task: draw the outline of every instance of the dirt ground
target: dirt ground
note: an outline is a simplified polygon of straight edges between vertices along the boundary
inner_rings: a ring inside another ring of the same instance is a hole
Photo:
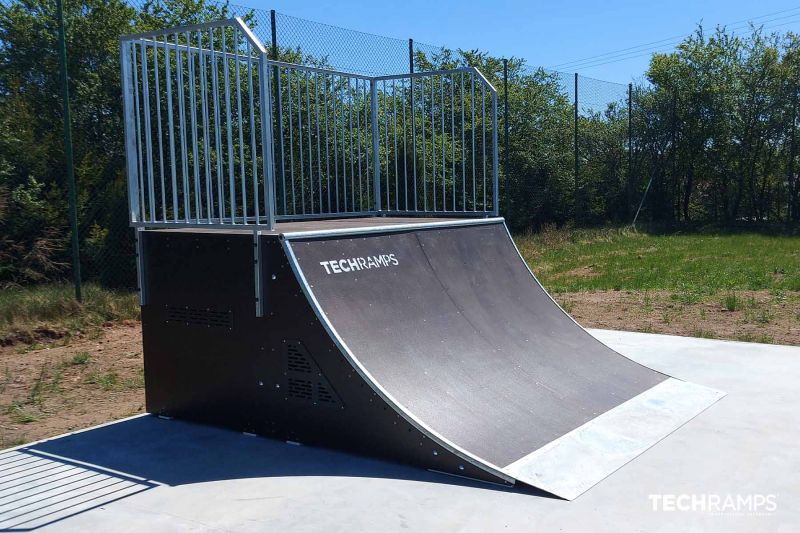
[[[34,345],[20,344],[0,348],[0,449],[144,412],[144,383],[140,323],[130,321],[119,324],[110,324],[91,334]],[[602,291],[558,294],[556,298],[583,326],[759,342],[800,345],[800,304],[797,295],[781,297],[766,291],[738,292],[736,305],[727,304],[720,296],[702,301],[684,301],[667,292],[650,292]]]
[[[19,344],[0,348],[0,448],[13,446],[144,412],[144,388],[141,327],[138,322],[131,321],[107,326],[87,337],[73,337],[68,341],[56,341],[44,346]]]

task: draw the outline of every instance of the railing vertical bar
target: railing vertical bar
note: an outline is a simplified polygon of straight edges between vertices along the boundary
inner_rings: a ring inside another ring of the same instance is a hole
[[[248,224],[248,205],[246,175],[245,164],[244,141],[244,120],[242,115],[241,72],[242,67],[239,50],[239,30],[234,28],[234,62],[236,69],[235,77],[237,101],[237,118],[239,149],[239,164],[242,200],[242,217],[244,225]],[[244,42],[248,43],[249,49],[249,42],[244,38]]]
[[[330,153],[329,120],[328,108],[329,90],[328,91],[329,81],[329,75],[324,75],[323,96],[324,105],[325,125],[326,171],[326,186],[327,208],[328,213],[332,213],[330,178]]]
[[[481,82],[482,115],[482,149],[483,153],[482,160],[483,184],[483,200],[481,210],[486,211],[487,206],[486,201],[486,117],[485,94],[485,83]]]
[[[300,184],[301,208],[302,214],[306,214],[305,190],[305,186],[304,171],[305,173],[304,156],[303,129],[302,102],[302,78],[306,76],[300,70],[296,70],[297,90],[297,108],[298,140],[299,146],[298,155],[300,175]]]
[[[420,78],[421,102],[421,109],[420,111],[422,130],[423,166],[423,177],[422,181],[423,189],[423,211],[428,211],[427,196],[427,153],[425,119],[425,83],[424,78]]]
[[[169,46],[168,35],[164,35],[165,64],[165,78],[167,97],[168,130],[170,162],[170,169],[172,188],[172,193],[173,221],[177,223],[178,217],[178,203],[177,184],[175,142],[174,119],[171,65],[171,56]]]
[[[441,114],[440,119],[442,136],[441,134],[442,154],[442,211],[447,211],[446,198],[446,133],[445,110],[445,92],[444,88],[446,76],[442,75],[440,77],[440,94]]]
[[[370,178],[369,153],[368,146],[366,143],[364,147],[365,162],[364,160],[365,170],[365,186],[367,195],[366,208],[361,210],[369,210],[371,203],[371,193]],[[370,108],[367,104],[368,100],[367,93],[367,88],[366,79],[362,83],[362,90],[364,106],[364,127],[365,131],[368,131],[368,113]]]
[[[349,135],[348,139],[349,143],[350,169],[351,210],[354,211],[360,210],[360,204],[358,209],[356,208],[355,199],[355,169],[353,143],[353,113],[354,103],[352,83],[352,78],[348,78],[347,89],[348,111],[349,131]]]
[[[315,213],[314,204],[313,164],[313,146],[311,140],[311,118],[310,95],[310,90],[311,76],[307,73],[305,77],[306,85],[306,108],[307,130],[308,160],[309,187],[310,209],[310,213]]]
[[[144,107],[145,139],[147,163],[148,189],[148,199],[149,221],[151,222],[156,221],[155,212],[154,178],[152,144],[152,135],[150,113],[150,99],[149,80],[147,62],[147,53],[144,42],[142,42],[141,50],[142,56],[142,68]]]
[[[224,162],[222,147],[222,133],[219,86],[219,69],[218,62],[214,40],[214,28],[209,28],[210,40],[210,56],[212,68],[212,101],[214,109],[214,128],[215,138],[217,181],[217,214],[219,223],[222,223],[226,215],[224,194],[224,178],[223,174]]]
[[[396,84],[395,80],[392,80],[392,99],[393,107],[394,129],[394,151],[395,181],[395,190],[394,194],[395,198],[395,209],[399,211],[399,200],[400,196],[399,189],[398,155],[398,141],[397,136],[398,132],[397,125],[397,97]]]
[[[461,152],[462,174],[462,211],[466,211],[466,144],[465,133],[466,129],[465,118],[465,107],[464,90],[465,80],[464,73],[461,71],[460,78],[460,100],[461,122]]]
[[[320,102],[319,79],[319,73],[315,72],[314,86],[315,102],[315,108],[317,147],[317,168],[318,190],[319,212],[324,213],[323,205],[322,182],[321,161],[322,157],[320,131]]]
[[[371,79],[370,84],[371,125],[372,141],[373,177],[373,195],[375,203],[375,213],[381,212],[380,171],[379,140],[378,107],[377,90],[377,81]]]
[[[183,69],[183,62],[181,58],[181,54],[179,38],[180,33],[174,33],[174,40],[176,83],[178,107],[178,124],[181,160],[182,180],[183,220],[188,223],[191,216],[189,206],[188,177],[188,157],[186,135],[186,117]],[[173,177],[173,187],[174,221],[178,221],[179,202],[177,196],[177,181]],[[187,40],[187,60],[190,59],[188,51],[189,45]]]
[[[470,71],[471,95],[471,127],[472,149],[471,157],[472,159],[472,178],[473,182],[472,191],[472,210],[476,211],[476,179],[475,156],[476,147],[475,146],[476,142],[475,135],[475,102],[474,79],[474,73]]]
[[[409,209],[408,196],[408,182],[407,149],[407,126],[406,103],[406,87],[405,78],[401,78],[401,92],[402,96],[401,100],[402,110],[403,134],[403,159],[404,181],[404,208],[407,212]]]
[[[252,58],[253,52],[250,44],[248,40],[247,47],[248,60],[247,58],[248,80],[249,112],[252,174],[253,188],[253,199],[255,219],[255,223],[259,224],[261,220],[261,214],[258,190],[257,154],[254,97],[253,65]],[[270,102],[260,102],[260,106],[267,105],[271,105]],[[261,78],[259,75],[259,86],[261,82]]]
[[[131,67],[133,74],[134,81],[133,92],[134,96],[135,116],[136,144],[137,148],[138,164],[137,174],[136,178],[138,183],[137,187],[139,196],[137,210],[137,221],[144,221],[146,218],[145,212],[144,189],[145,171],[143,161],[142,141],[141,108],[139,89],[138,73],[139,71],[135,44],[131,44],[131,49],[133,60]]]
[[[492,183],[493,189],[493,214],[498,217],[499,214],[499,170],[497,118],[497,95],[496,91],[492,91],[492,148],[493,184]]]
[[[331,91],[332,113],[333,140],[334,152],[334,183],[336,206],[336,213],[340,212],[339,177],[339,155],[337,134],[338,122],[336,111],[336,105],[338,97],[338,90],[336,86],[336,76],[331,74]]]
[[[341,143],[342,180],[342,194],[344,207],[344,211],[347,212],[349,208],[348,205],[348,196],[347,192],[348,188],[347,164],[346,148],[345,139],[347,123],[346,112],[345,108],[346,102],[346,92],[342,83],[340,84],[339,93],[345,92],[345,94],[341,96],[340,108],[341,122],[341,133],[340,137]],[[349,84],[349,78],[340,77],[340,82],[347,78]]]
[[[413,76],[410,80],[410,97],[411,101],[410,105],[411,115],[411,126],[412,148],[412,166],[413,188],[414,211],[418,211],[417,175],[416,137],[416,117],[415,88],[414,79]]]
[[[271,77],[267,62],[267,53],[261,52],[259,60],[260,99],[262,150],[262,171],[264,178],[264,204],[268,229],[272,230],[275,226],[275,199],[274,194],[275,188],[273,167],[272,162],[274,158],[272,138],[272,111],[270,103],[271,85]]]
[[[197,223],[199,223],[202,210],[202,196],[200,187],[197,124],[197,118],[195,86],[195,75],[194,60],[190,51],[191,40],[190,33],[185,33],[187,51],[186,56],[188,66],[189,84],[190,114],[193,162],[192,166],[194,182],[195,210],[194,215]],[[189,155],[186,143],[187,142],[185,130],[186,126],[186,120],[183,75],[183,67],[182,62],[178,61],[179,66],[178,71],[179,95],[180,103],[179,112],[181,128],[181,140],[183,157],[184,183],[184,213],[187,223],[191,218],[189,191],[188,163]],[[178,37],[176,33],[176,61],[180,56],[180,50],[178,46]]]
[[[361,103],[359,103],[359,108],[356,110],[357,114],[356,119],[357,149],[358,173],[358,180],[359,202],[358,211],[364,211],[363,187],[362,176],[362,137],[361,116],[360,107]],[[363,92],[360,86],[363,87],[363,81],[356,79],[355,94],[360,98]]]
[[[159,53],[158,40],[154,38],[153,51],[153,62],[155,89],[156,111],[156,120],[158,132],[159,173],[160,185],[161,207],[162,216],[161,221],[166,222],[166,203],[165,178],[163,140],[163,126],[161,108],[161,97],[160,80],[158,60]]]
[[[435,76],[431,75],[430,77],[431,85],[431,99],[430,103],[431,123],[431,148],[432,174],[432,193],[433,211],[437,212],[437,199],[436,176],[436,162],[437,158],[436,149],[435,111]]]
[[[386,171],[386,208],[391,209],[390,194],[390,184],[389,180],[390,176],[389,159],[389,109],[388,97],[386,80],[383,80],[383,97],[382,102],[384,126],[384,147]]]
[[[455,150],[456,140],[455,117],[455,79],[453,74],[450,74],[450,86],[451,120],[451,147],[452,151],[451,155],[452,191],[452,211],[456,212],[456,154]]]
[[[296,194],[294,170],[294,140],[293,129],[292,106],[292,73],[293,69],[287,67],[286,71],[287,81],[287,125],[289,133],[289,150],[290,154],[289,165],[290,171],[289,176],[292,194],[292,198],[291,202],[292,208],[292,214],[297,214],[296,201]]]
[[[214,206],[213,189],[211,167],[211,160],[210,122],[208,96],[208,81],[207,64],[206,59],[202,53],[197,54],[200,65],[200,79],[201,101],[202,122],[204,149],[203,157],[205,178],[207,223],[211,223]],[[203,43],[202,42],[203,32],[197,31],[198,48],[202,50]]]
[[[276,107],[278,134],[280,138],[280,150],[281,158],[280,162],[281,174],[282,208],[282,214],[287,214],[287,194],[285,164],[285,148],[284,141],[285,137],[284,133],[283,106],[282,100],[283,96],[282,81],[284,77],[281,73],[282,70],[286,70],[287,83],[290,75],[287,69],[283,69],[277,65],[273,71],[277,73],[275,81],[277,98]]]
[[[237,206],[235,188],[235,178],[233,141],[230,86],[230,71],[226,33],[225,28],[221,28],[221,40],[223,68],[225,107],[228,160],[229,196],[231,224],[236,224]]]

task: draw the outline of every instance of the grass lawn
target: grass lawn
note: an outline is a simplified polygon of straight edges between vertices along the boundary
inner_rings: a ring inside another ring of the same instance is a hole
[[[0,345],[17,343],[34,344],[40,341],[59,339],[77,334],[91,334],[105,323],[139,318],[139,307],[137,295],[129,291],[117,291],[103,288],[91,283],[83,284],[83,302],[75,302],[72,284],[56,284],[4,289],[0,293]]]
[[[727,233],[717,234],[695,233],[662,235],[617,228],[578,230],[547,228],[538,234],[517,235],[515,239],[525,259],[542,282],[567,310],[587,326],[604,327],[752,341],[800,344],[800,237],[763,235],[755,233]]]

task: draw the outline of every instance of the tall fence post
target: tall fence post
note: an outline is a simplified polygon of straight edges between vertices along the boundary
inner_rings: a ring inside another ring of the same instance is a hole
[[[508,180],[509,176],[509,114],[508,91],[508,60],[503,58],[503,76],[504,98],[504,108],[503,112],[504,122],[504,157],[503,161],[505,180]],[[506,184],[504,190],[509,186]]]
[[[632,170],[633,164],[633,137],[632,114],[632,83],[628,83],[628,88],[628,177],[631,181],[633,174]]]
[[[580,170],[579,165],[578,125],[579,117],[579,113],[578,72],[574,73],[574,174],[575,218],[578,223],[582,218],[582,212],[579,174]]]
[[[378,110],[377,81],[373,79],[370,80],[371,114],[371,129],[372,137],[373,165],[374,169],[373,174],[373,184],[375,203],[375,210],[377,215],[381,210],[381,189],[380,166],[379,137]]]
[[[79,243],[77,213],[77,198],[74,172],[70,104],[69,81],[65,34],[65,26],[62,0],[56,0],[58,24],[58,39],[59,57],[62,77],[63,119],[63,131],[68,189],[69,216],[71,231],[72,267],[75,297],[77,301],[82,301],[81,272],[80,266]]]
[[[414,72],[414,54],[413,39],[409,38],[408,41],[409,66],[409,71],[412,75]]]
[[[793,91],[792,100],[792,117],[790,139],[790,155],[788,169],[788,179],[790,195],[789,198],[788,213],[787,220],[796,221],[800,220],[800,189],[800,185],[795,175],[796,140],[797,102],[797,96],[798,90],[796,86]]]

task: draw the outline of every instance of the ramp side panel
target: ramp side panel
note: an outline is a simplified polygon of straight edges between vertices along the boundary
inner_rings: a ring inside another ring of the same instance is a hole
[[[525,264],[521,261],[501,222],[467,227],[415,230],[398,233],[306,238],[290,242],[293,253],[324,315],[355,357],[395,400],[435,431],[491,465],[507,466],[665,380],[666,376],[635,363],[601,344],[566,316],[533,279]],[[329,261],[350,260],[391,255],[397,264],[333,272]]]

